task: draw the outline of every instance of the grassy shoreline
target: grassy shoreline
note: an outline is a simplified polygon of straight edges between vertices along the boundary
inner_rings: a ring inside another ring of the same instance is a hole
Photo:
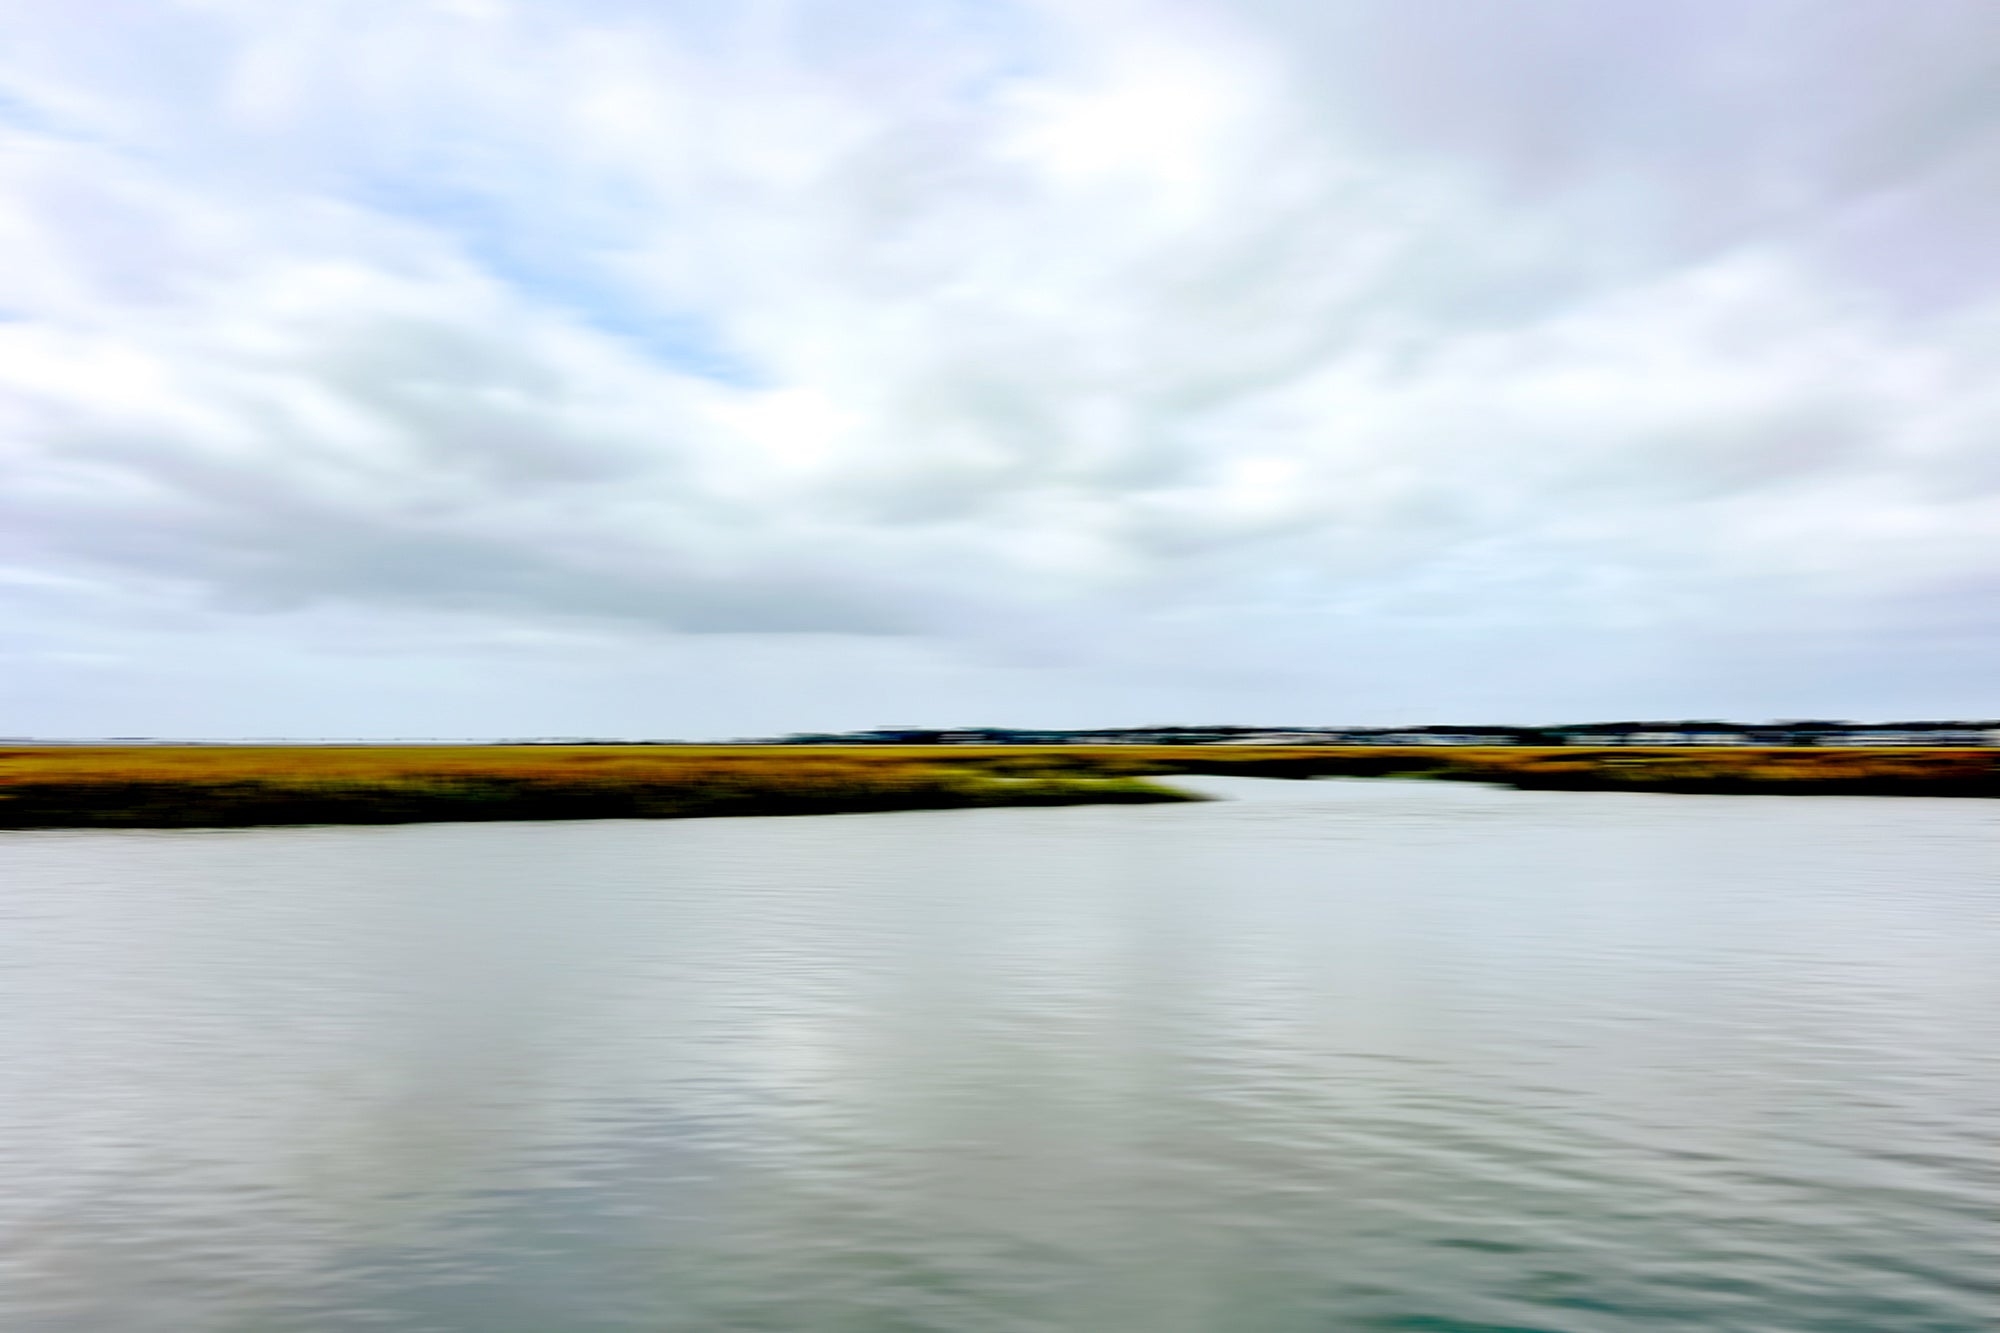
[[[668,818],[1064,804],[1160,802],[1201,799],[1150,780],[1182,773],[1285,777],[1424,777],[1540,789],[1819,795],[2000,796],[2000,753],[1987,750],[1703,747],[1218,747],[1214,746],[912,747],[598,746],[195,746],[18,747],[0,750],[0,828],[150,828],[597,818]]]
[[[940,762],[928,756],[831,750],[783,753],[762,747],[540,746],[146,746],[0,750],[0,828],[146,828],[815,814],[989,806],[1156,802],[1195,799],[1132,774],[1053,766],[1003,770]]]

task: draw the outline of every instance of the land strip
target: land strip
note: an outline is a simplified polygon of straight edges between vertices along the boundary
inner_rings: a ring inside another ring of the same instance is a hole
[[[1177,774],[1230,774],[1273,777],[1412,777],[1494,783],[1529,789],[1824,795],[2000,796],[2000,751],[1973,749],[1795,747],[1165,746],[705,746],[608,745],[312,746],[21,746],[0,750],[0,828],[175,827],[800,814],[983,806],[1148,802],[1199,799],[1152,780]]]

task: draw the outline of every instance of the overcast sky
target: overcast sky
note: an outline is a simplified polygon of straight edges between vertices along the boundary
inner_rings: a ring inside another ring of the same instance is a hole
[[[253,0],[0,0],[0,734],[729,736],[885,724],[1411,721],[2000,715],[2000,6],[1983,0]]]

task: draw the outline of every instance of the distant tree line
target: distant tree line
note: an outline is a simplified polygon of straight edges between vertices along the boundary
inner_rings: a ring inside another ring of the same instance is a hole
[[[2000,743],[2000,720],[1923,720],[1865,723],[1841,720],[1805,719],[1750,723],[1706,720],[1632,720],[1532,726],[1492,724],[1436,724],[1406,727],[1263,727],[1244,725],[1162,725],[1098,729],[946,728],[888,727],[845,733],[797,733],[763,743],[806,745],[1035,745],[1090,744],[1186,745],[1225,744],[1336,745],[1410,745],[1433,744],[1534,746],[1691,745],[1813,746],[1824,745],[1920,745],[1981,746]]]

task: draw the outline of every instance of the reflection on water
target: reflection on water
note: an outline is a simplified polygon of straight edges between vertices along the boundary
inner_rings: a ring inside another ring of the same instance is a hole
[[[1215,805],[938,812],[797,819],[10,835],[0,841],[0,1328],[59,1331],[902,1331],[1604,1333],[1666,1328],[1781,1333],[1990,1333],[1999,1315],[2000,807],[1974,801],[1674,797],[1210,779]]]

